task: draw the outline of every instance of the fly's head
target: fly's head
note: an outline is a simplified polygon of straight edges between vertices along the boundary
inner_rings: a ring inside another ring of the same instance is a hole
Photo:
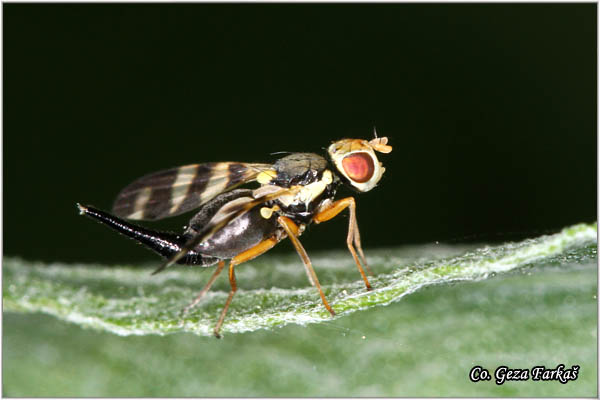
[[[369,141],[360,139],[342,139],[331,144],[328,149],[329,156],[338,171],[352,187],[361,192],[366,192],[372,189],[379,181],[384,173],[385,169],[378,160],[375,152],[388,153],[392,152],[392,147],[387,144],[387,137],[377,137]]]

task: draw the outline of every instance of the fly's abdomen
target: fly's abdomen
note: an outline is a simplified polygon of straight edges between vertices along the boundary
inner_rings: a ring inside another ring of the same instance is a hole
[[[255,246],[264,240],[275,235],[280,228],[275,215],[266,220],[260,213],[260,208],[256,207],[248,212],[233,220],[198,245],[194,250],[200,253],[213,257],[229,259]]]

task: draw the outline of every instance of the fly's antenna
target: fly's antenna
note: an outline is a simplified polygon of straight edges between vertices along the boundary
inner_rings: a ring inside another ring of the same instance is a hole
[[[375,124],[373,128],[374,138],[378,138],[378,136],[376,131],[376,127]]]

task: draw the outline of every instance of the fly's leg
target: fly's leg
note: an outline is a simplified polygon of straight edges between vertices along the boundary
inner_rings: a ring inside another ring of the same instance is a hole
[[[356,251],[354,247],[356,246],[364,264],[370,272],[365,259],[360,240],[360,236],[356,216],[356,207],[354,197],[346,197],[348,198],[341,199],[331,204],[325,209],[320,211],[313,219],[314,223],[319,223],[327,221],[333,218],[346,208],[349,208],[350,217],[349,222],[348,233],[346,242],[349,250],[353,257],[359,271],[365,283],[367,290],[372,290],[371,286],[360,262]]]
[[[214,329],[214,334],[217,338],[221,338],[219,331],[222,325],[226,314],[234,295],[237,290],[237,286],[234,269],[234,264],[232,260],[229,267],[229,278],[231,289],[229,295],[216,325]]]
[[[356,215],[354,215],[355,217],[354,243],[354,244],[359,254],[363,264],[364,265],[366,269],[368,274],[372,276],[374,275],[366,260],[362,247],[361,242],[359,230],[357,222]]]
[[[202,290],[193,301],[193,302],[184,308],[182,312],[182,317],[186,315],[189,311],[191,309],[197,305],[203,297],[209,290],[214,282],[217,278],[225,266],[225,263],[222,259],[218,264],[217,268],[205,286]]]
[[[312,278],[311,281],[318,289],[321,299],[325,307],[333,317],[336,314],[329,304],[322,290],[316,274],[313,268],[310,260],[305,250],[297,237],[298,235],[298,226],[290,219],[284,216],[278,216],[278,223],[283,227],[303,262],[305,267],[309,273],[309,278]]]
[[[243,252],[232,258],[229,267],[229,280],[231,288],[228,298],[221,313],[217,323],[214,329],[214,333],[217,338],[221,338],[220,333],[219,333],[228,309],[237,289],[237,285],[235,276],[234,267],[252,259],[264,253],[274,247],[279,241],[277,237],[272,237],[263,241],[251,248]]]

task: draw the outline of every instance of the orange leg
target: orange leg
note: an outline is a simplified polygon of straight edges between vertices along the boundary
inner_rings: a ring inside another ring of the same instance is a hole
[[[225,266],[225,263],[222,259],[218,264],[217,268],[211,277],[208,282],[202,290],[193,301],[192,303],[191,303],[183,309],[182,314],[184,317],[189,311],[189,310],[196,306],[207,292],[208,292],[214,282]]]
[[[370,272],[362,249],[356,216],[356,207],[354,197],[347,197],[333,203],[327,208],[319,212],[313,219],[314,223],[319,223],[327,221],[333,218],[346,208],[349,208],[350,215],[347,239],[347,246],[353,257],[360,273],[365,283],[367,290],[371,290],[372,288],[363,269],[356,252],[354,246],[356,246],[364,264]]]
[[[284,216],[279,216],[278,219],[279,224],[283,227],[301,258],[309,276],[309,279],[313,285],[317,287],[322,301],[325,307],[333,317],[336,314],[329,304],[322,290],[316,274],[312,266],[312,264],[305,250],[297,237],[298,235],[298,226],[290,219]]]
[[[228,309],[236,291],[237,291],[237,286],[234,269],[234,266],[241,264],[254,258],[264,253],[274,247],[279,241],[277,238],[273,237],[263,241],[251,248],[243,252],[232,258],[229,267],[229,280],[231,288],[229,296],[221,313],[218,321],[214,329],[214,333],[217,338],[221,337],[219,333]]]

